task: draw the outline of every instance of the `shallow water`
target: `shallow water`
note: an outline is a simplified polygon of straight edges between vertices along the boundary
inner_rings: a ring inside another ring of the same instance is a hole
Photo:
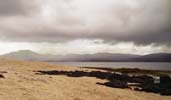
[[[60,65],[72,66],[87,67],[101,67],[116,68],[137,68],[144,69],[159,70],[170,70],[171,72],[171,63],[159,62],[50,62],[48,63]]]

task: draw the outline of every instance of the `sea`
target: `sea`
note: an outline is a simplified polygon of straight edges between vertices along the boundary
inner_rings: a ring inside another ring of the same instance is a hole
[[[114,68],[137,68],[141,69],[156,70],[160,70],[171,71],[171,63],[161,62],[48,62],[51,64],[61,65],[70,66],[86,67],[99,67]]]

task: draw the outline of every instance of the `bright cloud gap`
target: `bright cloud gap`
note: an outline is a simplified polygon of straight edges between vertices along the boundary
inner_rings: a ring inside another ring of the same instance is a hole
[[[171,49],[164,45],[157,46],[153,44],[148,45],[144,46],[138,46],[131,42],[123,42],[112,44],[106,43],[101,40],[89,40],[85,39],[83,40],[79,39],[81,40],[76,40],[64,43],[30,43],[24,42],[26,43],[14,42],[0,42],[0,47],[1,51],[0,54],[3,54],[8,53],[13,51],[24,50],[31,50],[38,53],[45,54],[65,55],[68,54],[85,54],[104,53],[124,53],[139,54],[143,55],[144,54],[155,53],[168,52],[168,54],[171,50]]]

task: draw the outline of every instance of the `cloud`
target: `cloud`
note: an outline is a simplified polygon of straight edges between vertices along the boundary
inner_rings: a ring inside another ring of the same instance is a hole
[[[26,14],[31,13],[32,10],[35,10],[36,2],[33,0],[25,1],[27,0],[1,0],[0,3],[0,15],[1,17],[4,16],[6,17],[7,16],[24,15],[28,15]]]
[[[104,53],[121,53],[142,54],[159,53],[163,52],[168,53],[170,53],[171,49],[171,48],[168,47],[164,45],[157,46],[153,44],[148,45],[144,46],[138,46],[131,42],[126,42],[128,43],[122,42],[114,44],[106,43],[105,43],[101,40],[94,40],[82,39],[78,39],[80,40],[69,41],[71,42],[59,43],[39,43],[15,42],[0,42],[0,54],[3,54],[15,51],[24,50],[30,50],[43,54],[54,54],[58,55],[75,54],[85,54]]]
[[[170,0],[143,0],[139,1],[135,0],[76,0],[31,0],[32,1],[24,0],[6,0],[4,1],[0,1],[0,6],[4,5],[0,11],[0,19],[0,36],[2,41],[32,42],[64,42],[79,39],[100,39],[106,42],[133,42],[136,44],[141,44],[146,45],[154,43],[159,44],[171,44],[170,40],[171,36],[171,13],[170,9],[171,4]]]

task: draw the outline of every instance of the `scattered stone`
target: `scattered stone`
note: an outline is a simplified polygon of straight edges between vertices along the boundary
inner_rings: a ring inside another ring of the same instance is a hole
[[[0,71],[0,73],[9,73],[6,71]]]
[[[6,78],[1,74],[0,74],[0,78]]]

